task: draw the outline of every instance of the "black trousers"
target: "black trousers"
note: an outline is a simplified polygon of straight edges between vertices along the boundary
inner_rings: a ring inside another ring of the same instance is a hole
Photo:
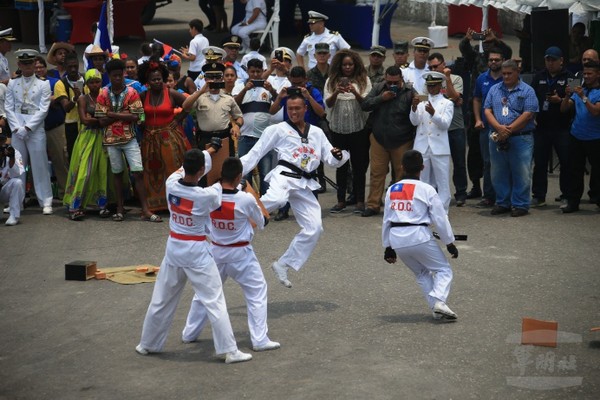
[[[584,178],[586,163],[586,159],[590,163],[592,172],[596,170],[596,174],[590,174],[590,185],[591,189],[600,187],[600,174],[597,173],[600,169],[600,139],[592,140],[579,140],[570,134],[569,139],[568,174],[568,186],[567,197],[569,204],[575,205],[579,205],[582,196],[584,191]]]
[[[365,130],[348,134],[340,134],[332,131],[332,142],[333,146],[343,150],[348,150],[350,153],[350,163],[352,167],[353,180],[352,180],[354,196],[357,202],[365,202],[365,196],[366,174],[369,164],[369,154],[370,144],[368,132]],[[348,185],[347,180],[349,165],[346,163],[336,170],[336,182],[338,186],[337,195],[338,202],[345,202]]]
[[[65,134],[67,145],[67,153],[70,160],[70,156],[71,157],[75,142],[78,136],[78,131],[79,125],[76,121],[75,123],[65,123]]]

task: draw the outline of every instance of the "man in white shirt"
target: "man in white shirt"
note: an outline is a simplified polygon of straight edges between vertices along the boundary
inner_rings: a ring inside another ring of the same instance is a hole
[[[330,61],[338,50],[351,48],[350,46],[337,31],[331,31],[325,27],[325,21],[329,19],[326,15],[313,11],[308,12],[309,17],[308,22],[311,33],[306,36],[300,45],[297,50],[297,57],[298,65],[305,67],[304,58],[308,53],[308,70],[314,67],[317,63],[315,56],[315,45],[322,42],[329,44],[330,54]]]
[[[419,94],[424,95],[428,93],[425,87],[425,82],[422,75],[428,71],[427,59],[430,51],[434,44],[432,40],[426,37],[416,37],[411,42],[414,49],[413,54],[414,59],[413,60],[408,67],[403,69],[402,72],[405,83],[412,86]]]
[[[0,83],[7,85],[11,77],[10,72],[9,63],[5,55],[11,50],[11,42],[16,40],[12,35],[12,27],[4,30],[0,31]]]
[[[203,23],[198,19],[194,19],[189,22],[189,32],[193,39],[190,42],[189,47],[181,47],[182,57],[190,62],[187,74],[193,81],[201,74],[201,69],[205,62],[203,50],[209,46],[209,40],[202,34],[203,30]]]

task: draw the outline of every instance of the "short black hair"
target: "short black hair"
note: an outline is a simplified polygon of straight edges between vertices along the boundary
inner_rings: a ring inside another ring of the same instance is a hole
[[[288,105],[289,103],[289,101],[299,99],[303,100],[303,102],[306,106],[306,102],[304,97],[300,94],[293,94],[288,96],[286,101]]]
[[[423,156],[419,151],[415,150],[408,150],[403,154],[402,159],[402,167],[405,174],[412,175],[418,174],[422,170],[423,164]]]
[[[290,71],[289,76],[292,77],[297,77],[306,78],[307,76],[305,68],[301,66],[294,66]]]
[[[65,64],[70,61],[76,61],[79,65],[79,60],[78,56],[76,52],[72,51],[72,52],[67,53],[66,57],[65,55],[64,64]]]
[[[493,47],[487,51],[488,55],[491,53],[498,54],[500,54],[504,60],[505,57],[503,51],[497,47]]]
[[[205,165],[205,157],[203,152],[199,149],[195,148],[187,151],[184,155],[183,167],[186,175],[194,175],[198,173]]]
[[[401,76],[402,78],[402,72],[400,68],[394,65],[392,65],[385,70],[385,74],[387,75],[394,76]]]
[[[159,58],[153,55],[151,58],[140,65],[138,65],[138,81],[143,85],[149,83],[148,79],[150,74],[155,71],[161,72],[160,73],[164,83],[167,81],[169,73],[168,69],[164,62],[161,62]]]
[[[140,48],[140,52],[145,56],[150,56],[152,53],[151,43],[147,42],[145,42],[141,44]]]
[[[442,62],[444,62],[444,56],[440,53],[439,52],[435,52],[435,53],[430,54],[427,59],[429,61],[436,59]]]
[[[194,28],[198,33],[202,33],[203,31],[203,24],[201,20],[199,19],[192,19],[189,23],[189,27],[192,28]]]
[[[588,68],[598,70],[600,70],[600,63],[599,63],[595,61],[589,61],[583,64],[583,68]]]
[[[225,159],[222,165],[221,176],[222,180],[229,183],[233,182],[243,171],[243,167],[241,162],[239,158],[233,157],[229,157]]]
[[[256,51],[257,51],[260,49],[261,43],[259,38],[257,37],[251,39],[249,45],[251,50]]]
[[[37,62],[38,62],[44,66],[45,67],[47,67],[47,64],[45,58],[43,56],[39,56],[39,55],[34,58],[34,63]]]
[[[262,70],[263,69],[263,65],[262,61],[256,58],[255,58],[248,61],[247,66],[248,70],[251,67],[258,68]]]
[[[120,71],[125,71],[125,63],[120,59],[112,59],[106,63],[105,68],[107,73],[109,74],[113,71],[122,70]]]

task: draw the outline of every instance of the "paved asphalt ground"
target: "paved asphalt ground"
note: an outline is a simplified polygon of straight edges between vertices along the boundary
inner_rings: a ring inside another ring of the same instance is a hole
[[[179,340],[193,292],[189,286],[185,289],[164,353],[143,358],[134,351],[153,288],[152,284],[126,286],[106,281],[64,281],[64,263],[79,259],[96,260],[101,267],[161,262],[168,233],[168,223],[153,224],[137,220],[138,209],[133,209],[121,224],[91,216],[82,222],[70,222],[59,209],[53,216],[43,216],[38,208],[26,208],[18,227],[0,227],[2,238],[0,261],[0,399],[331,399],[598,399],[600,391],[600,332],[590,332],[591,327],[600,326],[599,213],[594,205],[583,203],[581,212],[562,216],[555,202],[522,218],[493,217],[470,201],[465,208],[451,208],[450,217],[455,233],[469,234],[468,242],[459,242],[460,258],[452,261],[455,277],[449,304],[459,315],[458,323],[435,323],[409,270],[401,264],[389,265],[382,260],[381,217],[362,218],[349,212],[333,215],[327,211],[336,201],[332,189],[319,197],[323,210],[325,234],[304,269],[290,277],[295,287],[288,290],[278,283],[268,266],[283,252],[298,229],[294,219],[273,223],[257,235],[253,245],[263,266],[269,286],[269,337],[282,343],[281,350],[255,354],[251,362],[227,366],[215,358],[210,331],[203,332],[198,343],[184,345]],[[186,20],[201,15],[193,2],[181,2],[159,10],[154,24],[147,27],[148,35],[175,44],[188,43]],[[520,346],[521,317],[559,321],[558,348]],[[250,351],[245,305],[240,289],[229,281],[224,288],[239,348]],[[425,34],[426,24],[406,23],[398,19],[394,23],[394,37]],[[558,194],[557,174],[550,176],[549,200]],[[121,42],[126,51],[135,53],[139,40]],[[456,50],[456,42],[452,40],[446,55]]]

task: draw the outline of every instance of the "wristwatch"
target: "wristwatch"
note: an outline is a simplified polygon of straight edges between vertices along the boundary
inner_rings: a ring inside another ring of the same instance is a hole
[[[586,104],[588,102],[588,98],[587,97],[583,97],[582,100],[583,104]]]

